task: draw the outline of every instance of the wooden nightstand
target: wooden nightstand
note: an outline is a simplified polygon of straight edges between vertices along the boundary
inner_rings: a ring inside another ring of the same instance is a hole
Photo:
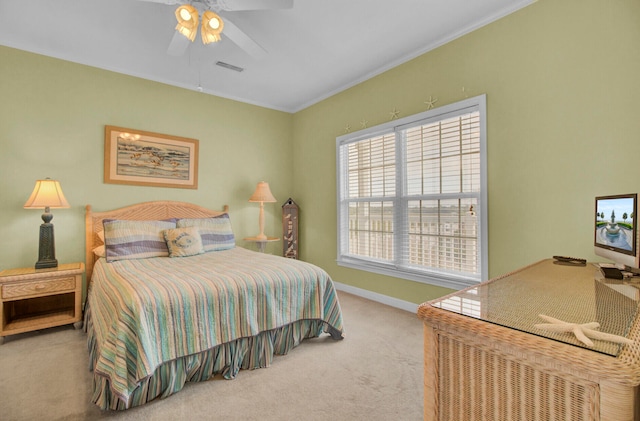
[[[82,328],[82,312],[81,308],[82,294],[82,276],[84,272],[84,263],[61,264],[57,268],[45,269],[25,268],[4,270],[0,272],[0,344],[2,344],[5,336],[73,323],[76,329]]]

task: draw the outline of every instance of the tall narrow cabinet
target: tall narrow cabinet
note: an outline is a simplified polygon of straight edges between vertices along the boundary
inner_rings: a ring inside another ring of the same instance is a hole
[[[298,228],[299,220],[299,206],[290,198],[282,206],[283,241],[283,256],[288,258],[299,259],[299,232]]]

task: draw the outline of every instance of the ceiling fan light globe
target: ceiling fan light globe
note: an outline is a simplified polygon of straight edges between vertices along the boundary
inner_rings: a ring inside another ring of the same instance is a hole
[[[187,21],[191,20],[191,15],[185,8],[181,8],[179,11],[180,16],[183,20]]]
[[[221,40],[221,34],[224,27],[224,22],[218,15],[211,11],[205,11],[202,16],[202,20],[201,33],[202,40],[205,45],[213,42],[217,42]]]
[[[211,19],[209,22],[209,26],[210,28],[215,30],[219,28],[220,26],[220,21],[217,19]]]
[[[192,6],[187,4],[178,7],[175,12],[175,15],[178,22],[175,29],[181,34],[186,37],[193,42],[195,39],[197,33],[198,21],[198,13],[196,9]]]
[[[198,11],[192,5],[186,4],[178,7],[175,12],[175,16],[179,23],[188,24],[193,24],[197,25],[198,21]],[[193,21],[193,23],[190,22]]]

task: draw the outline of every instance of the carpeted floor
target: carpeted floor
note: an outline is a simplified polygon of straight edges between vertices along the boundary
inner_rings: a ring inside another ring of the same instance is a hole
[[[165,399],[126,411],[102,411],[90,402],[91,374],[88,370],[88,356],[85,334],[68,326],[8,337],[0,348],[0,420],[91,420],[104,418],[134,420],[399,420],[421,420],[423,416],[422,324],[414,314],[341,292],[339,296],[344,315],[345,339],[338,342],[327,336],[306,341],[285,356],[276,356],[270,368],[240,372],[236,379],[230,381],[219,378],[200,383],[188,383],[182,391]]]

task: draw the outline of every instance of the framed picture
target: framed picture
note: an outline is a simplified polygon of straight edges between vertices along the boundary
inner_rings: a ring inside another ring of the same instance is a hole
[[[197,189],[198,173],[198,140],[112,126],[105,126],[104,183]]]

